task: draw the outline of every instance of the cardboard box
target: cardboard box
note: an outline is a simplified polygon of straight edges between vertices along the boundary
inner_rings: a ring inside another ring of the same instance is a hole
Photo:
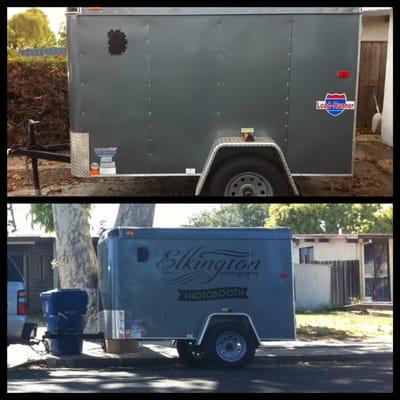
[[[106,339],[106,352],[115,354],[132,353],[136,353],[139,351],[138,348],[138,341],[133,339],[117,339],[113,340],[109,339]]]

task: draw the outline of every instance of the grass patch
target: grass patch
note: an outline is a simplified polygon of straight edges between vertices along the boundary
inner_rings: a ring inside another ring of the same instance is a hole
[[[339,340],[350,339],[367,339],[389,337],[393,335],[393,318],[388,316],[366,315],[358,315],[351,312],[341,311],[326,311],[315,313],[304,313],[296,314],[296,320],[297,334],[299,338],[304,340],[311,339],[335,339]]]

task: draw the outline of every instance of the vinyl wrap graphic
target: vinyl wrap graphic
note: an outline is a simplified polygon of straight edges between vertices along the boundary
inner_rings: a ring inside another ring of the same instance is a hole
[[[156,266],[162,275],[161,279],[177,286],[182,286],[191,283],[204,285],[224,276],[235,276],[240,278],[257,277],[261,261],[255,255],[248,251],[240,251],[228,249],[207,249],[206,246],[197,246],[185,251],[177,250],[171,250],[166,252],[163,257],[157,262]]]
[[[248,288],[244,287],[222,287],[220,288],[205,289],[195,290],[184,290],[178,289],[179,294],[178,301],[201,301],[233,298],[240,299],[248,299],[248,293],[247,295]]]

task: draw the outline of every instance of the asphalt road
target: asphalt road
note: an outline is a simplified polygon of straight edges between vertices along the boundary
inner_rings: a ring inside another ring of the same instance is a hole
[[[265,362],[254,363],[242,370],[234,371],[219,370],[210,368],[192,369],[176,365],[172,368],[168,361],[163,368],[162,365],[133,368],[91,369],[52,369],[37,367],[29,369],[12,370],[8,371],[8,392],[47,392],[51,393],[70,392],[225,392],[262,392],[266,393],[283,392],[393,392],[393,383],[392,360],[373,361],[375,362],[315,362],[280,364]]]

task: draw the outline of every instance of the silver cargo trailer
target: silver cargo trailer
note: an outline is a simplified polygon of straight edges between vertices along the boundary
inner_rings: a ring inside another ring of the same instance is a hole
[[[178,352],[183,361],[191,364],[206,361],[222,366],[233,367],[242,367],[252,359],[256,348],[262,340],[295,340],[293,272],[291,256],[291,230],[284,228],[275,229],[253,228],[236,229],[194,228],[164,229],[156,228],[116,228],[102,233],[98,243],[99,274],[100,324],[105,339],[166,340],[176,340]]]
[[[352,175],[359,61],[360,7],[324,8],[204,7],[200,8],[74,7],[67,14],[69,87],[72,173],[77,176],[184,175],[199,175],[195,194],[234,196],[265,196],[298,194],[293,175]]]

